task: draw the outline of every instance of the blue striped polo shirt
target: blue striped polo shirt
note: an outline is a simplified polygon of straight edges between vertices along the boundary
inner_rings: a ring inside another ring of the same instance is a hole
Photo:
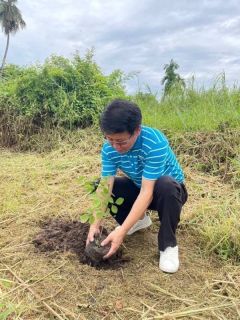
[[[183,182],[184,178],[184,174],[173,152],[165,135],[157,129],[144,126],[142,126],[141,132],[132,148],[124,154],[120,153],[115,149],[106,141],[102,148],[101,156],[102,158],[102,177],[116,176],[118,169],[125,173],[139,188],[141,188],[142,178],[149,180],[156,180],[160,177],[165,175],[167,176],[171,176],[179,182]]]

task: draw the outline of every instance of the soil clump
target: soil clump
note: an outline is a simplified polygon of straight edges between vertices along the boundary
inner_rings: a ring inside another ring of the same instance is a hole
[[[89,229],[89,224],[76,221],[71,221],[71,222],[60,219],[45,221],[42,227],[43,230],[39,233],[33,241],[35,248],[35,252],[43,252],[56,251],[64,253],[69,252],[76,254],[79,259],[80,263],[89,265],[98,269],[109,269],[111,270],[116,269],[123,268],[124,264],[130,260],[122,257],[123,253],[121,247],[113,256],[108,259],[102,260],[101,257],[107,253],[110,247],[104,246],[103,249],[104,252],[99,255],[98,254],[94,260],[92,252],[91,253],[90,248],[94,245],[89,246],[86,253],[86,241]],[[107,230],[103,227],[102,234],[102,242],[108,235]]]
[[[111,244],[109,243],[103,247],[99,245],[101,244],[100,243],[107,238],[105,237],[107,236],[103,235],[101,236],[101,240],[99,236],[95,236],[95,240],[92,242],[88,243],[88,244],[85,249],[85,252],[88,257],[94,262],[96,263],[100,262],[103,258],[108,252],[110,250]],[[113,257],[114,259],[114,256]]]

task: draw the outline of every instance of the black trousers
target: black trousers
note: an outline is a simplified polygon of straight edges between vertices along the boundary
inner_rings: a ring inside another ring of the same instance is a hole
[[[168,246],[173,247],[177,245],[176,235],[175,235],[178,224],[180,220],[180,216],[182,208],[186,201],[188,196],[186,188],[184,184],[178,182],[170,176],[162,176],[156,180],[153,196],[153,199],[148,209],[153,210],[158,212],[159,220],[161,222],[158,235],[158,246],[159,250],[164,251]],[[121,226],[128,215],[135,201],[139,194],[140,190],[128,177],[116,177],[114,182],[113,191],[113,196],[115,200],[120,197],[124,197],[124,202],[118,208],[117,215],[110,211],[111,214]]]

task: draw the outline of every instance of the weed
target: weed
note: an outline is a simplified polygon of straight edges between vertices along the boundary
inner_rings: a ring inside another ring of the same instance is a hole
[[[212,192],[204,195],[200,189],[200,194],[206,199],[202,201],[201,213],[199,214],[189,221],[190,226],[198,235],[199,242],[205,254],[209,255],[213,253],[217,254],[220,259],[225,260],[230,260],[234,262],[240,262],[240,223],[238,209],[239,211],[239,194],[236,190],[227,200],[223,199],[220,188],[216,193]]]

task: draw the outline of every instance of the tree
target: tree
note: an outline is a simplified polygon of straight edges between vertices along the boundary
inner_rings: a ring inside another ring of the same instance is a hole
[[[185,82],[183,78],[181,78],[179,74],[175,73],[175,70],[179,68],[179,65],[172,59],[171,59],[169,64],[166,64],[164,65],[165,75],[162,80],[160,84],[164,85],[164,93],[165,95],[168,94],[175,85],[180,85],[180,87],[185,87]]]
[[[0,0],[0,24],[2,25],[2,29],[3,33],[7,36],[7,42],[4,57],[2,61],[2,65],[0,71],[0,79],[2,76],[3,70],[7,55],[9,44],[10,34],[14,35],[18,32],[20,28],[22,29],[26,27],[26,24],[22,17],[20,10],[16,7],[15,3],[19,2],[17,1],[19,0]]]

